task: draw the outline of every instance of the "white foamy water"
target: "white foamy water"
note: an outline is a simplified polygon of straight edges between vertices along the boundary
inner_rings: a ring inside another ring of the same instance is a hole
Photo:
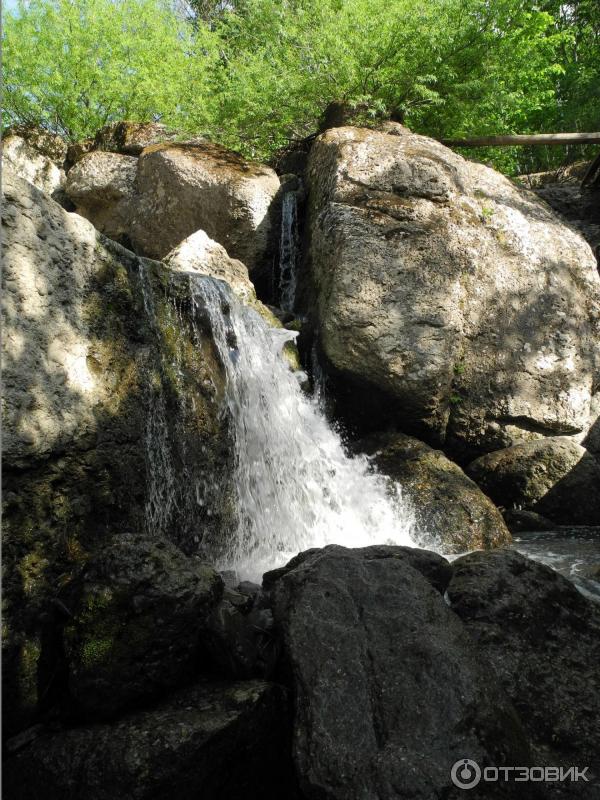
[[[235,570],[241,578],[259,579],[264,571],[283,565],[300,551],[333,543],[351,547],[379,544],[413,545],[414,519],[397,486],[373,471],[366,457],[348,457],[338,434],[333,430],[316,403],[300,387],[301,374],[292,372],[282,354],[283,345],[296,335],[286,330],[272,328],[252,309],[241,305],[224,283],[213,279],[189,276],[192,296],[197,309],[209,317],[213,335],[226,371],[226,403],[232,422],[235,445],[235,487],[239,519],[219,568]]]

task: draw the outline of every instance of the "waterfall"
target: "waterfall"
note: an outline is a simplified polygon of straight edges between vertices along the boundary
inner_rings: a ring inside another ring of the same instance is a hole
[[[297,196],[296,191],[289,191],[284,196],[282,201],[281,222],[279,271],[279,285],[280,307],[285,311],[291,312],[294,310],[296,290],[296,261],[298,253],[298,230],[297,207]]]
[[[366,456],[351,458],[345,453],[340,436],[332,429],[315,401],[303,392],[298,375],[292,372],[282,356],[283,345],[297,335],[286,330],[270,328],[256,311],[239,303],[226,284],[214,279],[190,276],[192,300],[196,312],[209,318],[214,338],[226,372],[226,405],[231,417],[235,441],[235,480],[238,523],[219,568],[236,569],[239,576],[257,579],[265,571],[284,564],[300,551],[333,543],[352,547],[383,543],[412,544],[413,518],[402,499],[399,487],[373,471]]]

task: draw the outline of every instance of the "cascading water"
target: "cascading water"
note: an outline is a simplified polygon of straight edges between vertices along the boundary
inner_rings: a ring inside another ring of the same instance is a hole
[[[291,371],[282,356],[282,347],[296,335],[286,330],[270,328],[257,312],[239,303],[225,284],[213,279],[190,276],[191,293],[196,311],[208,315],[215,341],[225,368],[227,381],[226,400],[234,431],[238,523],[220,567],[236,570],[241,577],[258,578],[265,571],[281,565],[300,551],[333,543],[354,547],[377,543],[412,544],[413,516],[402,499],[399,488],[372,471],[367,457],[348,458],[341,442],[314,401],[303,392],[298,375]]]
[[[297,195],[296,191],[290,191],[285,193],[282,201],[279,270],[279,285],[280,307],[285,311],[292,312],[294,309],[296,296],[298,241],[298,224]]]

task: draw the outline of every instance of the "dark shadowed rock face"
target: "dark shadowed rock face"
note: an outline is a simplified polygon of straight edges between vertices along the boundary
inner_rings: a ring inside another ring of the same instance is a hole
[[[187,556],[169,542],[127,534],[117,537],[90,560],[71,588],[72,599],[65,602],[73,614],[65,628],[65,653],[68,666],[69,710],[88,719],[113,717],[120,710],[172,687],[193,676],[199,667],[199,630],[220,598],[223,588],[221,579],[212,568],[198,559]]]
[[[467,472],[497,504],[509,508],[517,506],[539,514],[558,524],[600,525],[600,464],[585,448],[564,437],[550,437],[545,439],[520,444],[482,456],[468,465]]]
[[[322,800],[396,800],[400,798],[455,798],[461,793],[451,783],[450,770],[454,762],[467,754],[482,764],[511,764],[529,757],[521,728],[510,702],[503,695],[457,617],[449,610],[440,593],[405,559],[380,548],[353,550],[333,546],[312,552],[274,582],[272,590],[275,621],[282,635],[287,669],[296,694],[294,757],[304,797]],[[516,796],[492,786],[485,797]]]
[[[157,708],[131,715],[112,725],[98,725],[44,734],[7,759],[4,766],[3,787],[7,796],[21,800],[174,800],[280,800],[294,797],[289,782],[289,736],[285,689],[259,680],[240,683],[204,683],[176,694]]]
[[[534,750],[535,764],[589,766],[596,777],[596,788],[564,784],[555,787],[557,797],[597,798],[600,793],[600,606],[582,596],[570,582],[549,568],[510,551],[473,552],[454,562],[454,575],[447,592],[452,609],[463,621],[481,653],[485,656],[520,715]]]
[[[459,466],[446,457],[441,451],[434,449],[414,438],[400,434],[372,436],[358,443],[357,447],[373,457],[378,470],[401,484],[403,495],[413,507],[422,544],[450,553],[464,552],[476,548],[488,548],[510,544],[511,537],[500,513],[489,499]]]

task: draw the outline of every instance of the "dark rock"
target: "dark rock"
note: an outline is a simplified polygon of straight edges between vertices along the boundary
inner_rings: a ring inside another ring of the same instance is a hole
[[[357,448],[374,457],[374,462],[380,472],[391,477],[401,485],[403,494],[413,506],[421,536],[420,543],[450,553],[462,552],[476,548],[488,548],[507,544],[512,540],[500,513],[489,499],[458,465],[447,458],[441,451],[433,449],[419,440],[400,434],[372,436],[358,443]]]
[[[432,586],[443,594],[452,576],[452,568],[447,559],[432,551],[404,546],[388,545],[380,545],[352,549],[344,548],[344,552],[349,552],[357,556],[370,559],[381,558],[395,558],[400,559],[419,572],[427,579]],[[267,590],[273,587],[277,580],[301,564],[314,554],[319,552],[337,551],[338,545],[332,545],[322,549],[314,548],[300,553],[292,559],[284,566],[265,573],[263,577],[263,587]]]
[[[457,798],[463,795],[450,782],[451,765],[467,754],[481,764],[528,763],[528,749],[517,717],[457,617],[448,608],[439,592],[404,559],[386,555],[381,548],[353,550],[333,546],[307,553],[275,581],[272,590],[275,620],[283,639],[286,668],[295,692],[294,758],[303,796],[320,800],[339,799]],[[513,797],[515,790],[489,784],[484,795],[473,793],[471,797]]]
[[[279,643],[274,634],[272,611],[257,597],[261,587],[257,587],[253,595],[239,593],[229,590],[204,623],[201,638],[207,656],[220,675],[226,675],[233,678],[271,677],[275,671],[280,651]]]
[[[115,538],[86,565],[80,577],[74,580],[72,616],[65,628],[66,657],[69,664],[69,693],[77,714],[87,719],[107,718],[141,700],[158,694],[195,675],[199,651],[199,630],[221,597],[223,587],[221,579],[213,569],[196,558],[188,557],[167,541],[154,541],[141,536],[123,535]]]
[[[550,519],[556,524],[579,525],[600,525],[600,463],[584,448],[566,437],[549,437],[519,444],[481,456],[468,466],[467,473],[496,504],[509,508],[516,507],[535,512]]]
[[[519,713],[533,747],[534,764],[589,767],[598,782],[600,774],[600,606],[579,593],[571,582],[551,569],[512,551],[473,552],[454,562],[454,575],[447,591],[452,610],[460,617]],[[600,796],[600,785],[596,782],[596,795],[591,787],[565,783],[554,787],[556,797],[592,798]]]
[[[285,691],[279,686],[258,681],[241,683],[204,683],[181,692],[154,709],[131,715],[112,725],[100,724],[40,735],[5,762],[3,777],[3,796],[8,800],[162,800],[201,798],[205,800],[277,800],[291,798],[288,723]]]
[[[530,511],[515,509],[508,509],[503,512],[504,520],[511,533],[526,531],[541,531],[550,530],[555,527],[555,523],[539,514]]]

